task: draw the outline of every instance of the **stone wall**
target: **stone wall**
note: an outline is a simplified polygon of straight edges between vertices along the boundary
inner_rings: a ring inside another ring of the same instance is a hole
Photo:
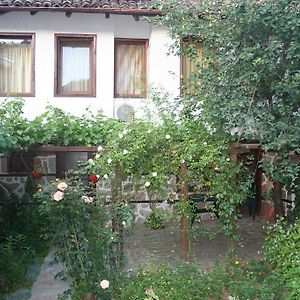
[[[133,202],[134,207],[135,223],[144,223],[147,218],[151,213],[151,209],[149,203],[150,199],[145,187],[144,188],[143,182],[140,184],[133,184],[132,178],[128,177],[125,181],[122,182],[122,196],[129,201]],[[158,209],[169,210],[173,210],[172,205],[168,204],[167,200],[171,198],[173,199],[177,199],[177,195],[175,191],[175,177],[172,177],[167,184],[167,189],[160,195],[155,199],[160,201],[155,204]],[[100,180],[97,184],[97,192],[99,197],[103,197],[108,203],[111,199],[111,187],[110,180],[109,179],[105,180]]]

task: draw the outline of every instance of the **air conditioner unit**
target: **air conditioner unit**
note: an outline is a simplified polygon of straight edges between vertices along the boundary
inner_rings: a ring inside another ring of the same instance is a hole
[[[121,120],[125,122],[129,122],[133,120],[135,116],[135,110],[133,106],[125,102],[119,102],[115,101],[114,106],[114,118]]]

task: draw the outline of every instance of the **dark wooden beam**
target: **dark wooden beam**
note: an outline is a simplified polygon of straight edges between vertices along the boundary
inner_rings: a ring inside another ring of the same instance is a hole
[[[32,15],[32,16],[38,13],[38,11],[30,11],[30,15]]]
[[[110,18],[110,14],[109,13],[105,13],[105,18],[108,19]]]
[[[72,14],[72,12],[68,11],[65,13],[66,17],[70,18]]]
[[[140,16],[138,15],[133,15],[133,17],[135,21],[139,21],[140,20]]]
[[[42,152],[42,153],[46,152],[50,153],[61,152],[95,152],[97,151],[97,147],[95,146],[90,147],[82,146],[54,146],[48,145],[50,146],[44,145],[46,146],[40,146],[34,149],[36,153],[37,152]]]

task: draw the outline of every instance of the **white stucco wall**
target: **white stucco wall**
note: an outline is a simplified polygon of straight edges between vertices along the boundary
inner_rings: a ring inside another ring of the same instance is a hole
[[[132,16],[111,15],[107,20],[103,14],[86,14],[73,13],[69,19],[64,13],[40,12],[33,16],[28,12],[20,13],[12,12],[0,16],[0,32],[34,32],[36,36],[35,63],[35,97],[26,98],[25,113],[30,119],[40,114],[48,103],[56,106],[76,115],[82,114],[85,108],[89,106],[93,109],[102,109],[107,116],[114,116],[114,104],[116,108],[121,102],[126,102],[138,107],[146,102],[139,99],[114,99],[113,91],[114,85],[114,38],[138,38],[149,39],[148,62],[148,84],[155,86],[160,86],[175,96],[179,93],[179,85],[180,59],[176,57],[167,55],[168,46],[171,42],[166,29],[156,27],[142,20],[136,22]],[[54,43],[54,33],[97,34],[96,59],[96,97],[54,97],[54,56],[55,52]]]

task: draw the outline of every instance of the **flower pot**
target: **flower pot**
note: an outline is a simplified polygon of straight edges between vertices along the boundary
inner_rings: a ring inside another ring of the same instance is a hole
[[[43,176],[41,172],[37,171],[34,171],[31,173],[32,177],[33,178],[37,180],[40,180],[42,177]]]
[[[98,177],[95,175],[89,175],[88,178],[88,180],[94,184],[96,184],[98,181]]]

